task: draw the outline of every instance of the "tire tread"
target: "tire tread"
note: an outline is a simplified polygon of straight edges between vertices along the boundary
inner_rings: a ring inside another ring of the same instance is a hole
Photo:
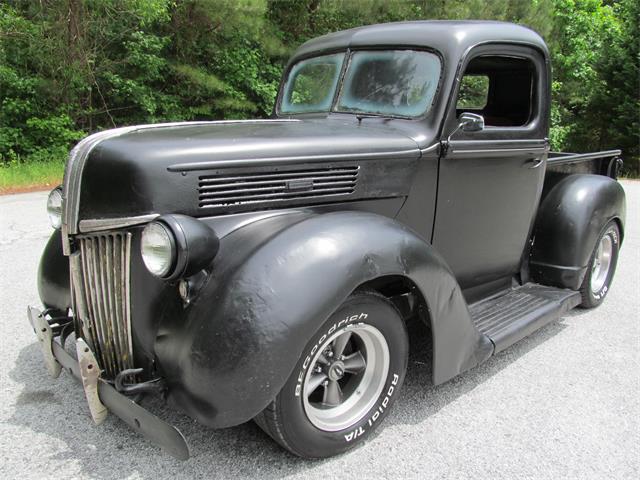
[[[283,434],[283,426],[279,421],[279,417],[277,413],[277,406],[275,398],[269,405],[254,418],[255,423],[268,435],[282,447],[299,456],[305,456],[288,443]]]

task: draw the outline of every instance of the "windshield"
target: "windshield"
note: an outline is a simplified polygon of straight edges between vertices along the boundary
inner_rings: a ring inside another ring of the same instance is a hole
[[[304,113],[330,111],[334,96],[345,54],[341,53],[308,59],[298,63],[291,69],[282,102],[281,111],[288,113]]]
[[[404,50],[393,50],[389,51],[356,51],[350,55],[342,84],[338,85],[341,72],[346,55],[342,53],[316,57],[296,63],[290,71],[284,90],[280,108],[281,113],[290,114],[334,111],[388,116],[415,117],[425,114],[431,106],[436,92],[440,75],[440,62],[437,56],[428,52]],[[335,89],[339,89],[337,97]]]

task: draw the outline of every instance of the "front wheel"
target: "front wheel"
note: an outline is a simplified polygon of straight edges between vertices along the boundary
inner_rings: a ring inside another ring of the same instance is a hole
[[[255,418],[256,423],[275,440],[294,454],[308,458],[328,457],[345,451],[366,438],[383,420],[397,396],[406,372],[409,344],[405,325],[396,307],[383,296],[370,292],[352,294],[321,327],[306,346],[291,376],[274,401]]]
[[[597,242],[589,263],[587,271],[580,290],[582,297],[581,307],[585,308],[592,308],[600,305],[603,301],[610,288],[616,268],[620,245],[620,233],[616,221],[612,221],[605,226]]]

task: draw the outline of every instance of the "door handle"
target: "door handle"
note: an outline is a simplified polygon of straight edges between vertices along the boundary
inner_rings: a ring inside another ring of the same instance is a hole
[[[544,162],[544,158],[543,157],[536,159],[532,159],[526,162],[525,165],[528,165],[529,170],[530,169],[534,169],[540,167]]]

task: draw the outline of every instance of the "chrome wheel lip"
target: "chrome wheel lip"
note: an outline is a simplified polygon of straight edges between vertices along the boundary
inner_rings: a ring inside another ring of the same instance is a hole
[[[592,293],[597,294],[602,290],[606,283],[613,260],[614,240],[610,234],[605,234],[601,239],[595,254],[591,272],[590,287]]]
[[[387,342],[383,334],[375,327],[368,324],[361,323],[346,326],[329,337],[320,347],[312,360],[305,376],[302,392],[303,405],[305,413],[310,422],[317,428],[324,431],[333,432],[348,429],[364,418],[374,406],[383,390],[387,379],[390,363],[390,356]],[[366,365],[360,375],[359,382],[352,392],[338,406],[319,408],[318,403],[309,401],[309,396],[315,389],[308,391],[311,376],[314,372],[324,351],[339,337],[346,334],[356,335],[362,346],[360,351],[366,355]]]

